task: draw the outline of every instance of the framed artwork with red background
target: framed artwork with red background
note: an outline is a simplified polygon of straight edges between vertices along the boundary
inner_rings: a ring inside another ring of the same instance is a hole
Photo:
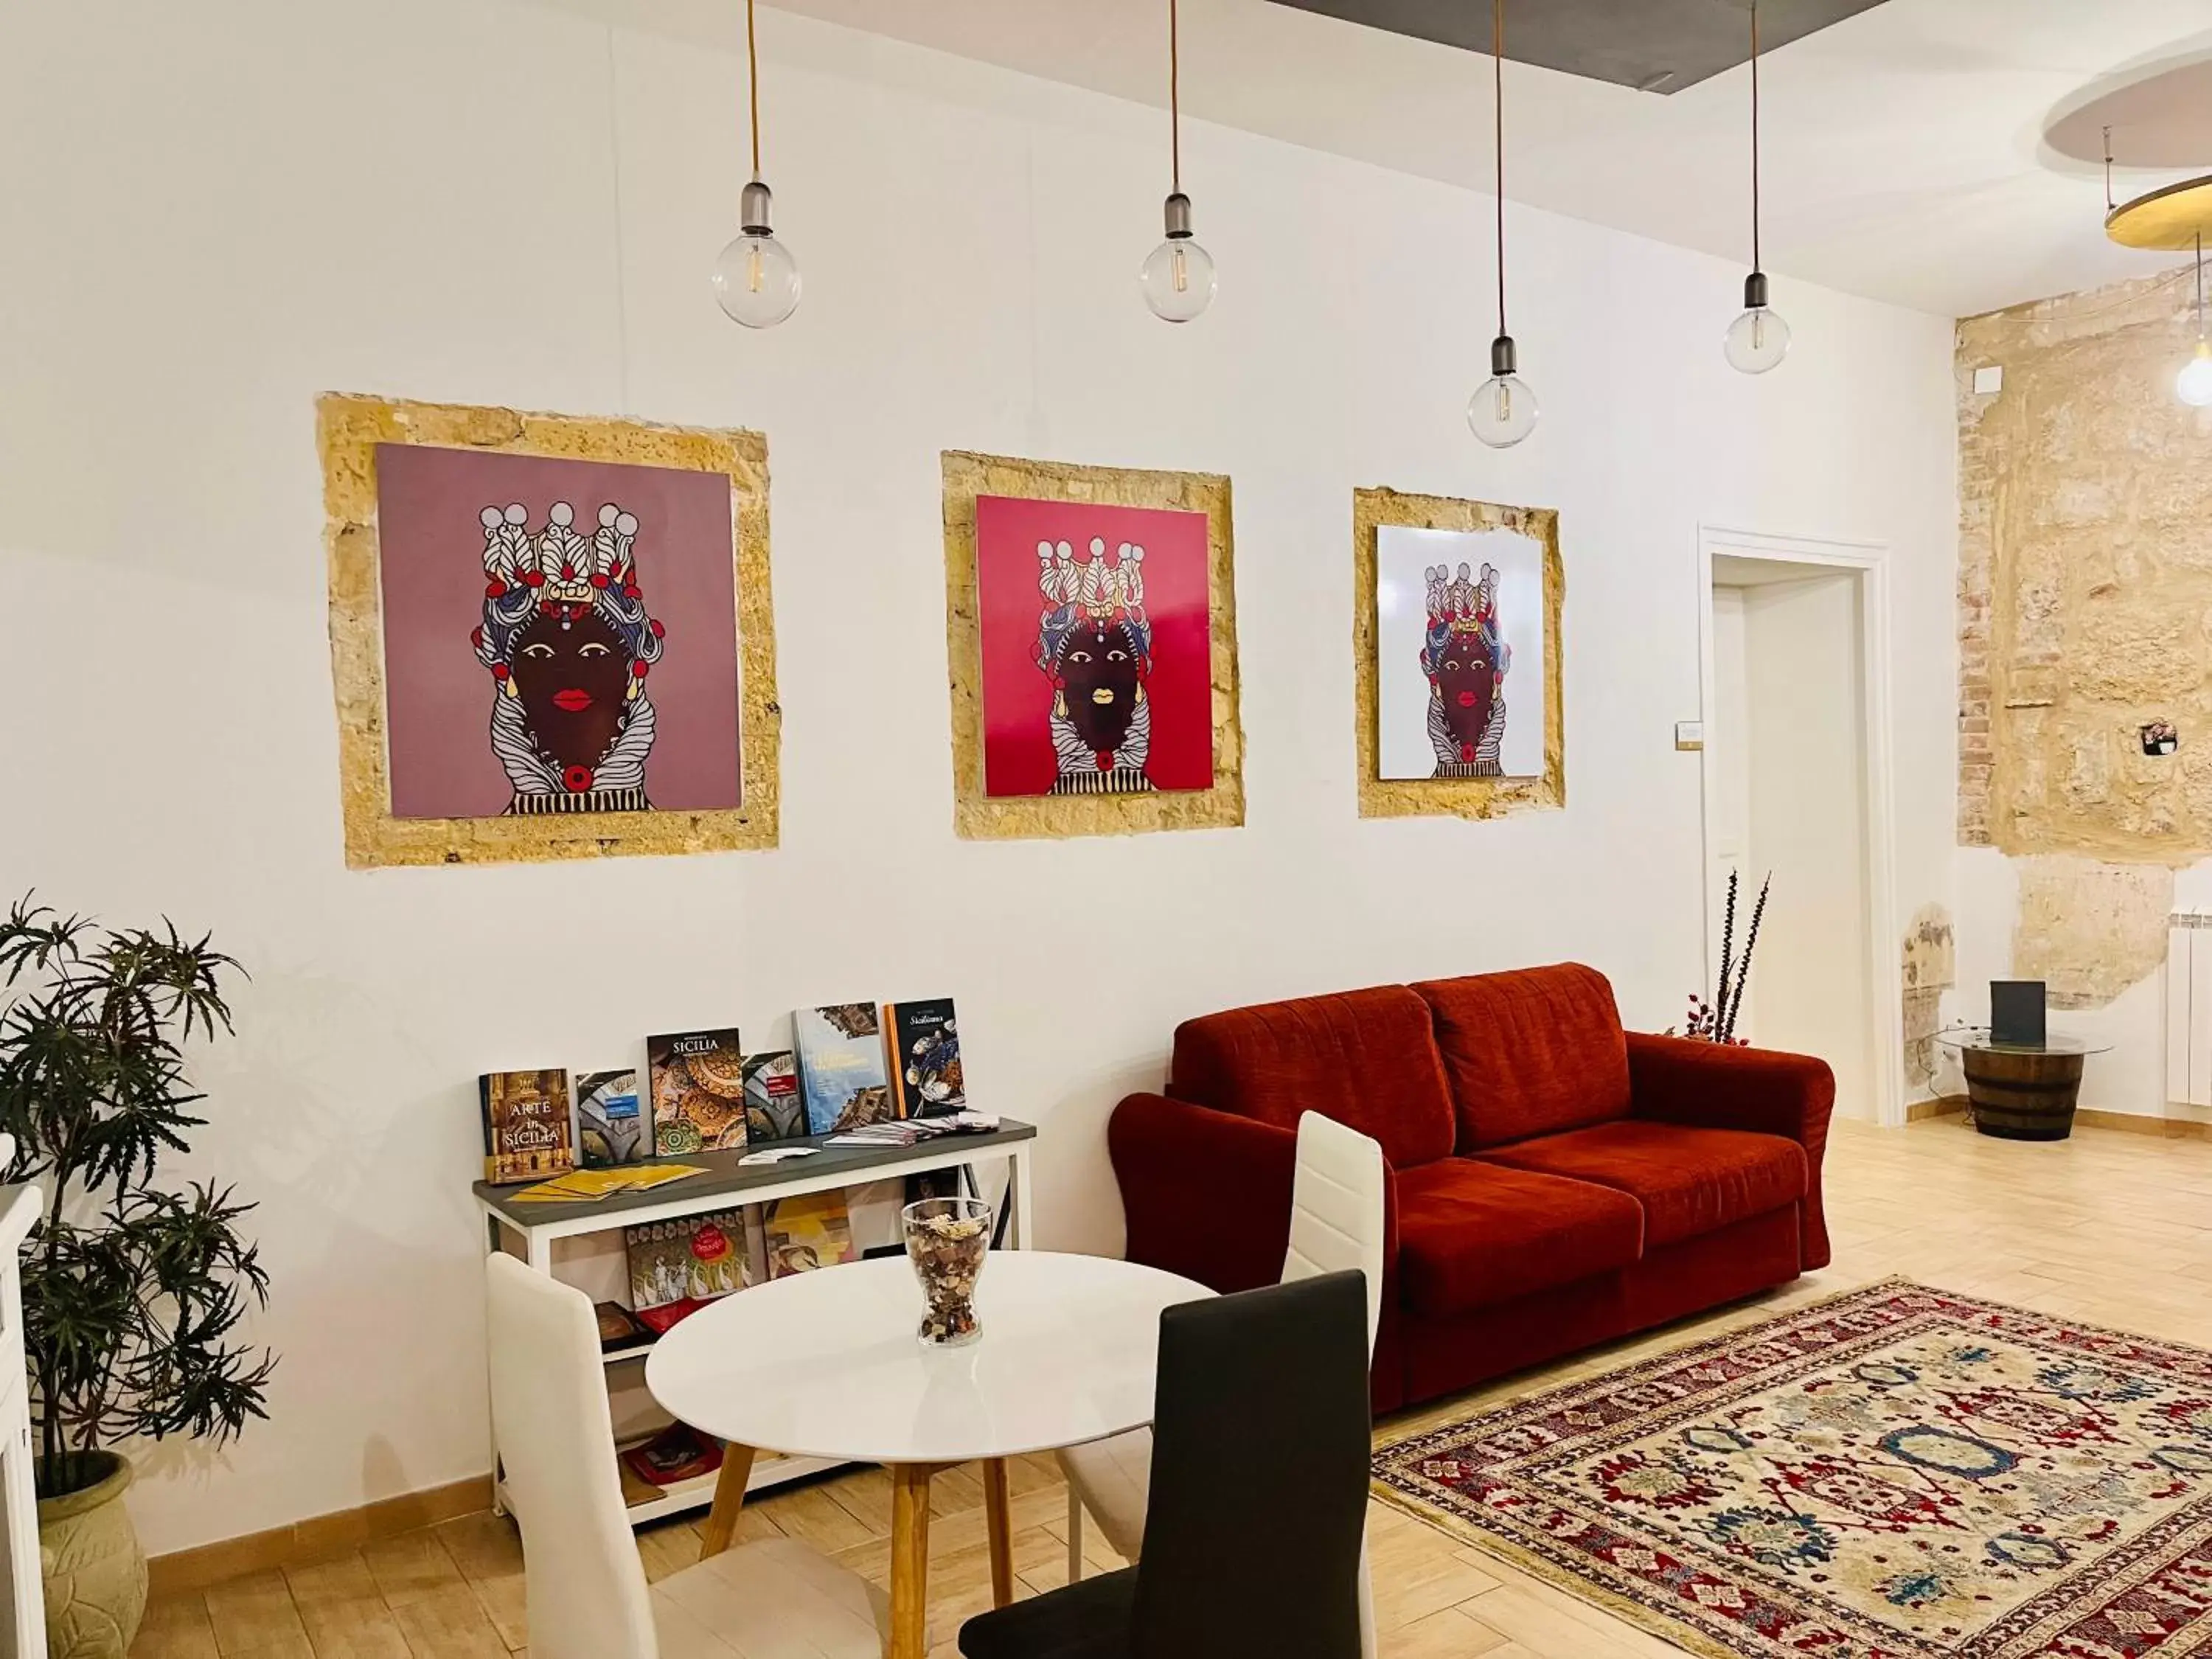
[[[949,660],[952,668],[957,830],[966,837],[1058,836],[1241,825],[1243,814],[1229,481],[1220,476],[1102,468],[948,452],[944,459]]]
[[[985,790],[992,797],[1206,789],[1213,784],[1207,520],[1199,512],[989,495],[976,499],[977,601],[981,629]]]

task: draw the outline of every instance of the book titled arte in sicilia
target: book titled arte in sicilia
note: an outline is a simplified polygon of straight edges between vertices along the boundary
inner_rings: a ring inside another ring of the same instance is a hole
[[[480,1102],[485,1157],[485,1181],[497,1185],[538,1181],[570,1171],[574,1166],[573,1128],[568,1075],[564,1069],[499,1072],[480,1077]]]

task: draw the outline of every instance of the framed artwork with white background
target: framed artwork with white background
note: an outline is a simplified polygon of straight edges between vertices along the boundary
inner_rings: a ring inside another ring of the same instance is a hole
[[[1554,512],[1364,489],[1355,495],[1355,561],[1358,585],[1355,641],[1359,676],[1362,816],[1450,814],[1476,817],[1565,802],[1559,664],[1564,583]]]

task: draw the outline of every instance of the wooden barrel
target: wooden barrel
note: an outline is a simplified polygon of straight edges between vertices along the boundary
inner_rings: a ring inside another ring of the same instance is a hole
[[[2031,1140],[2063,1140],[2070,1135],[2084,1066],[2084,1056],[2077,1053],[2039,1053],[1967,1047],[1962,1052],[1963,1067],[1974,1125],[1980,1133],[1996,1137]]]

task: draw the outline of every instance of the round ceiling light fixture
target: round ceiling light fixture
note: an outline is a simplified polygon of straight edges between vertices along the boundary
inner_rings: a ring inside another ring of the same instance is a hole
[[[2176,391],[2181,401],[2196,408],[2212,406],[2212,333],[2208,333],[2204,284],[2203,242],[2212,232],[2212,175],[2206,175],[2154,190],[2112,209],[2106,220],[2106,234],[2116,243],[2133,249],[2194,252],[2196,337],[2194,354],[2177,376]]]

